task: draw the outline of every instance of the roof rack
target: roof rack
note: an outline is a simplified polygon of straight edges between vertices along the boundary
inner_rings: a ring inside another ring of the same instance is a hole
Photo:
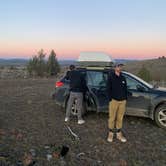
[[[77,69],[82,69],[95,70],[109,70],[113,67],[109,66],[105,67],[99,66],[78,66]]]
[[[114,63],[114,60],[110,57],[111,56],[107,54],[102,52],[81,52],[79,57],[77,61],[78,65],[81,67],[112,67]]]

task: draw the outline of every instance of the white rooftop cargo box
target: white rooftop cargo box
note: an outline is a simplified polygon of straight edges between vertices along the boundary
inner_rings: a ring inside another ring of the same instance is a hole
[[[112,66],[114,62],[114,61],[111,57],[111,56],[105,53],[101,52],[81,52],[79,57],[77,61],[78,62],[80,66],[103,66],[101,67]]]

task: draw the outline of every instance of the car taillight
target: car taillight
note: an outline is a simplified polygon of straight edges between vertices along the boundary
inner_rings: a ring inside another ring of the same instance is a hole
[[[55,85],[56,89],[58,87],[60,87],[64,85],[64,83],[60,81],[56,82]]]

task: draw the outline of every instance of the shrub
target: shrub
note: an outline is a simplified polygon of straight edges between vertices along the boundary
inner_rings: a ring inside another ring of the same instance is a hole
[[[148,82],[152,80],[151,79],[150,71],[143,65],[139,72],[138,71],[138,76],[142,78],[144,80]]]
[[[56,55],[54,51],[55,50],[52,50],[49,56],[48,60],[47,62],[45,58],[46,56],[46,52],[45,54],[42,48],[38,53],[38,54],[32,57],[32,59],[30,59],[27,65],[27,70],[30,75],[36,76],[40,76],[43,77],[41,76],[56,75],[60,70],[60,66],[57,60]]]
[[[56,52],[55,54],[54,50],[52,50],[49,56],[47,63],[47,71],[48,75],[51,75],[49,76],[54,75],[56,75],[59,71],[60,73],[60,66],[58,62],[56,56]]]

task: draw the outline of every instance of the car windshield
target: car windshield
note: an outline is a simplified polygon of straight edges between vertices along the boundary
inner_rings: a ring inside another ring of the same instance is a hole
[[[141,82],[149,88],[153,88],[153,85],[152,85],[148,83],[142,79],[133,74],[126,72],[122,72],[132,77]]]

